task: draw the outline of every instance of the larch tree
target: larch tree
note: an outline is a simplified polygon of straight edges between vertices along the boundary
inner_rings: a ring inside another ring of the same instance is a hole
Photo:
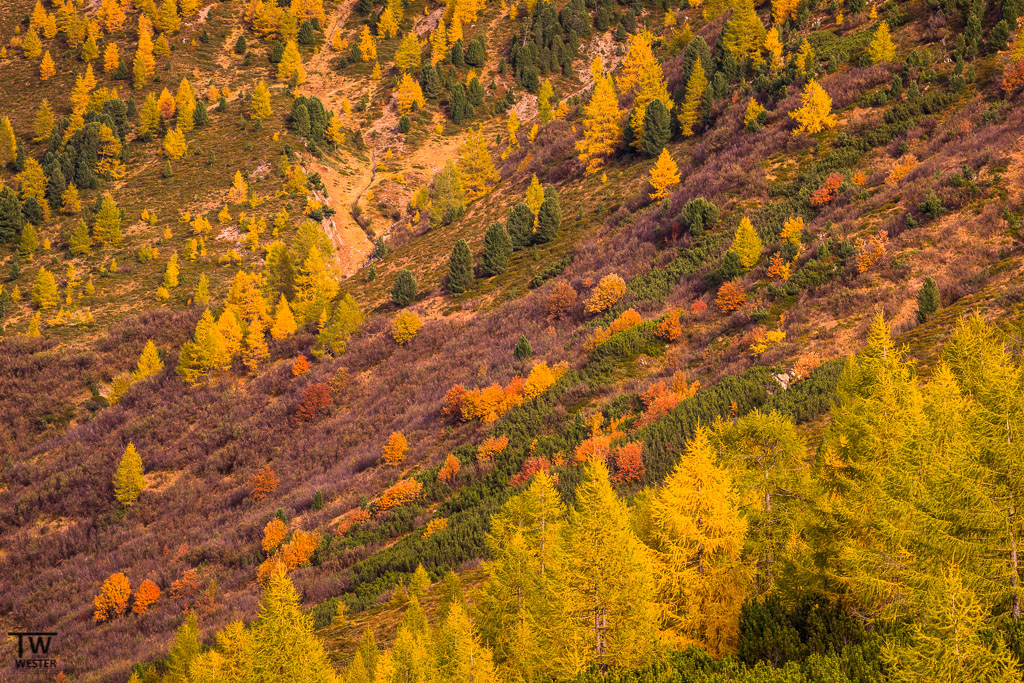
[[[465,140],[459,149],[457,167],[468,193],[467,199],[471,201],[488,193],[501,178],[494,164],[481,127],[477,126],[469,132]]]
[[[32,300],[39,309],[46,309],[56,307],[59,301],[59,293],[54,275],[44,267],[41,267],[37,273],[36,277],[33,284],[31,295]]]
[[[753,0],[739,0],[730,18],[724,27],[721,38],[722,44],[738,61],[749,61],[756,65],[763,63],[761,52],[766,36],[766,30],[755,10]]]
[[[890,30],[887,22],[882,20],[879,24],[867,49],[868,56],[873,64],[895,60],[896,54],[896,47],[892,39]]]
[[[81,212],[82,207],[78,189],[73,181],[67,186],[62,194],[60,207],[61,213],[68,215],[76,215]]]
[[[581,160],[587,164],[587,173],[593,173],[602,167],[615,150],[622,138],[622,116],[614,86],[610,77],[602,74],[596,81],[590,101],[584,108],[583,137],[576,145]]]
[[[42,43],[37,32],[34,28],[30,28],[26,33],[22,43],[23,54],[26,59],[33,60],[38,59],[42,54]]]
[[[456,683],[496,683],[499,679],[492,658],[491,650],[482,644],[473,624],[463,607],[458,602],[450,606],[437,635],[437,654],[439,679]]]
[[[680,175],[678,167],[666,148],[663,148],[659,157],[650,172],[649,181],[654,191],[648,195],[653,200],[661,200],[668,196],[668,189],[675,187],[680,183]]]
[[[5,166],[14,162],[17,156],[17,150],[18,142],[9,117],[4,116],[0,123],[0,166]]]
[[[399,43],[394,56],[395,66],[403,73],[408,73],[418,70],[421,64],[422,56],[422,49],[415,31],[409,31],[402,39]]]
[[[40,80],[45,82],[56,74],[56,70],[54,62],[48,49],[43,56],[40,65]]]
[[[587,645],[586,659],[600,667],[631,666],[647,660],[656,648],[658,611],[653,563],[649,552],[631,529],[628,508],[613,491],[607,467],[601,459],[594,457],[586,463],[583,480],[576,491],[576,506],[569,512],[565,540],[564,570],[567,582],[566,595],[568,613],[565,628]]]
[[[761,596],[770,593],[784,577],[798,576],[792,567],[804,560],[788,547],[796,530],[802,528],[812,497],[809,467],[805,445],[791,420],[776,412],[766,413],[755,410],[733,422],[727,423],[720,420],[716,423],[715,439],[721,452],[721,460],[730,470],[737,490],[744,492],[738,503],[748,523],[748,532],[744,550],[744,560],[751,569],[754,595]]]
[[[172,253],[168,261],[165,271],[163,282],[163,286],[168,289],[171,289],[177,287],[179,283],[179,271],[177,250],[172,252]]]
[[[368,25],[364,25],[362,33],[359,40],[358,47],[360,57],[363,62],[369,62],[376,61],[377,57],[377,45],[375,39],[371,33]]]
[[[285,296],[281,294],[274,313],[274,321],[270,331],[271,337],[276,340],[280,340],[292,335],[296,332],[297,326],[293,315],[291,309]]]
[[[403,73],[396,90],[397,103],[397,107],[400,114],[408,114],[425,106],[425,99],[420,84],[408,73]]]
[[[298,84],[304,83],[306,79],[306,75],[301,56],[299,52],[297,44],[294,40],[288,40],[285,47],[281,60],[278,65],[277,74],[278,80],[285,82],[294,82]]]
[[[169,159],[175,160],[184,157],[188,148],[188,143],[184,133],[176,128],[168,129],[163,141],[163,150]]]
[[[737,506],[731,475],[716,464],[717,456],[708,431],[701,426],[687,445],[686,452],[661,488],[652,493],[649,504],[641,507],[649,518],[650,542],[660,567],[658,593],[664,612],[664,625],[672,638],[684,643],[694,641],[702,645],[716,656],[734,649],[738,641],[740,608],[746,595],[748,572],[741,559],[748,524]]]
[[[310,683],[333,683],[336,679],[332,666],[322,643],[315,634],[312,617],[301,609],[298,594],[282,568],[271,573],[265,588],[257,616],[251,627],[255,645],[253,655],[255,681],[304,681]]]
[[[700,123],[703,117],[702,113],[705,94],[708,88],[708,83],[702,62],[699,58],[694,65],[687,83],[685,97],[683,105],[678,116],[682,134],[687,137],[694,134],[694,127]]]
[[[271,107],[269,90],[264,80],[260,79],[254,88],[252,97],[251,108],[251,116],[254,121],[261,121],[271,117]]]
[[[541,123],[546,123],[550,121],[554,118],[554,112],[552,104],[552,99],[554,96],[554,90],[551,84],[550,79],[546,78],[541,84],[538,95],[538,113]]]
[[[132,506],[146,486],[141,458],[134,444],[130,442],[126,448],[116,469],[113,479],[114,492],[116,500],[127,508]]]
[[[406,459],[408,450],[408,443],[402,432],[392,432],[382,450],[381,461],[387,465],[399,465]]]
[[[104,49],[103,56],[103,69],[104,73],[111,73],[116,71],[120,64],[120,58],[119,49],[116,43],[112,42],[109,42]]]
[[[132,372],[132,377],[134,381],[140,381],[157,374],[164,368],[164,364],[154,343],[151,338],[146,343],[140,356],[136,369]]]
[[[34,141],[39,142],[48,140],[52,132],[55,120],[53,111],[47,99],[45,97],[40,103],[33,122]],[[0,133],[1,138],[7,133]]]
[[[804,132],[810,136],[826,129],[831,129],[837,125],[837,119],[831,112],[832,99],[816,79],[811,79],[806,85],[801,97],[801,107],[789,113],[790,117],[797,121],[798,125],[793,132],[794,136]]]
[[[741,220],[734,235],[730,251],[736,255],[740,264],[744,269],[748,270],[758,263],[763,249],[763,245],[750,219],[744,216]]]
[[[155,71],[155,58],[153,52],[152,27],[145,15],[140,15],[138,29],[138,42],[136,51],[133,61],[133,85],[136,90],[141,90],[152,78]]]

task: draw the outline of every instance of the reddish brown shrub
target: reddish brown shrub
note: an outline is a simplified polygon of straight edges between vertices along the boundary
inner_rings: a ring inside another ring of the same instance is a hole
[[[645,467],[642,452],[642,444],[638,442],[631,442],[616,447],[611,456],[616,471],[612,478],[616,482],[639,482],[645,472]]]
[[[325,413],[332,400],[330,389],[327,383],[313,383],[304,388],[301,401],[296,410],[295,423],[299,424],[312,421],[321,413]]]
[[[157,602],[160,596],[161,592],[158,586],[152,581],[147,579],[141,583],[135,594],[132,610],[135,614],[143,615],[147,612],[150,606]]]

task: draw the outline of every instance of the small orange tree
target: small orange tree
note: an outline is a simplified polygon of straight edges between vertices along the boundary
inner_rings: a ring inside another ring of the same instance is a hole
[[[457,475],[461,468],[461,463],[453,454],[449,454],[442,465],[438,472],[438,480],[446,484],[451,484],[454,479]]]
[[[140,585],[135,594],[132,609],[135,614],[144,615],[148,611],[149,607],[157,602],[161,594],[160,588],[153,581],[146,579]]]
[[[268,463],[259,470],[251,475],[248,481],[248,485],[250,489],[253,500],[259,502],[276,490],[278,483],[278,479]]]
[[[504,451],[509,442],[509,437],[505,435],[494,437],[489,437],[483,441],[477,449],[476,458],[478,462],[490,461],[496,455]]]
[[[283,541],[287,533],[287,527],[283,521],[276,517],[268,522],[264,529],[264,534],[262,542],[262,547],[265,552],[269,553],[276,549]]]
[[[746,300],[746,295],[741,286],[734,282],[729,281],[723,284],[719,290],[715,302],[721,312],[726,313],[738,310],[742,307]]]
[[[100,623],[124,614],[127,610],[131,591],[129,579],[122,573],[118,572],[111,575],[105,580],[101,587],[100,592],[94,599],[94,621]]]
[[[618,275],[613,273],[603,277],[585,302],[584,308],[587,313],[599,313],[605,311],[619,301],[626,292],[626,282]]]
[[[402,432],[393,432],[389,438],[383,449],[381,460],[388,465],[396,465],[400,464],[405,460],[408,449],[408,443]]]
[[[680,337],[682,332],[680,321],[680,313],[679,309],[671,309],[660,321],[655,331],[655,335],[662,340],[670,342],[674,341]]]

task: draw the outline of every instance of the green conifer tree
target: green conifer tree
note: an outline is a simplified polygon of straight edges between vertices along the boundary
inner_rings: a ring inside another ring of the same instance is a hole
[[[467,243],[464,239],[460,239],[454,246],[450,256],[448,268],[447,287],[452,294],[459,294],[464,292],[472,286],[474,279],[472,256]]]

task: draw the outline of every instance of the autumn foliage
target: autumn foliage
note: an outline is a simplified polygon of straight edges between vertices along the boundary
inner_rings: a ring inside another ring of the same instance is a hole
[[[102,585],[99,593],[94,599],[94,609],[93,618],[95,622],[100,623],[121,616],[127,611],[131,590],[129,579],[122,573],[118,572],[109,576]]]
[[[426,539],[434,534],[447,529],[448,525],[448,518],[436,518],[431,520],[426,524],[422,533],[422,538]]]
[[[328,383],[313,383],[304,388],[301,401],[296,409],[295,420],[297,424],[311,421],[326,410],[333,400]]]
[[[746,300],[746,295],[742,287],[734,282],[726,282],[720,288],[717,294],[715,302],[721,312],[726,313],[738,310],[742,307]]]
[[[461,463],[453,454],[449,454],[442,465],[438,472],[438,480],[446,484],[451,484],[461,469]]]
[[[264,533],[262,543],[262,547],[265,552],[269,553],[276,549],[283,541],[287,533],[287,527],[283,521],[276,517],[264,526]]]
[[[400,464],[405,460],[408,449],[408,443],[404,435],[399,432],[393,432],[389,438],[383,449],[381,459],[386,465],[396,465]]]
[[[505,386],[495,383],[485,388],[468,390],[461,385],[454,385],[446,394],[442,407],[442,415],[466,422],[477,419],[486,424],[493,422],[510,409],[538,396],[552,386],[568,369],[567,363],[561,362],[550,368],[544,361],[534,365],[527,377],[516,377]]]
[[[611,455],[611,459],[615,466],[615,473],[611,480],[618,483],[631,482],[639,482],[645,473],[641,442],[630,442],[616,447]]]
[[[665,341],[670,342],[674,341],[680,337],[682,333],[680,321],[680,310],[674,308],[669,311],[659,322],[655,330],[655,335],[659,338]]]
[[[136,591],[133,602],[132,611],[137,614],[142,615],[146,614],[150,606],[157,602],[161,594],[160,588],[152,581],[148,579],[142,582]]]
[[[406,479],[398,482],[387,489],[372,503],[373,515],[379,517],[394,508],[411,502],[420,496],[423,486],[419,481],[412,479]]]
[[[511,478],[510,485],[514,487],[530,481],[537,472],[550,470],[551,462],[545,458],[537,456],[533,456],[526,459],[523,464],[520,471]],[[552,475],[552,479],[557,481],[556,475]]]
[[[863,273],[867,271],[879,260],[886,255],[888,243],[888,235],[886,231],[882,231],[869,237],[868,239],[858,238],[856,242],[857,249],[856,258],[856,268],[859,273]]]
[[[268,463],[251,475],[248,481],[252,499],[257,503],[275,491],[278,485],[278,479]]]
[[[478,462],[486,462],[492,460],[494,456],[503,452],[508,445],[510,439],[506,434],[494,437],[490,437],[484,440],[479,446],[476,453],[476,458]]]
[[[618,275],[613,273],[603,277],[584,303],[584,310],[588,313],[599,313],[606,310],[618,302],[626,292],[626,282]]]
[[[831,202],[837,197],[838,191],[844,180],[843,175],[837,172],[830,175],[822,186],[813,192],[810,197],[809,202],[813,207],[821,207]]]

